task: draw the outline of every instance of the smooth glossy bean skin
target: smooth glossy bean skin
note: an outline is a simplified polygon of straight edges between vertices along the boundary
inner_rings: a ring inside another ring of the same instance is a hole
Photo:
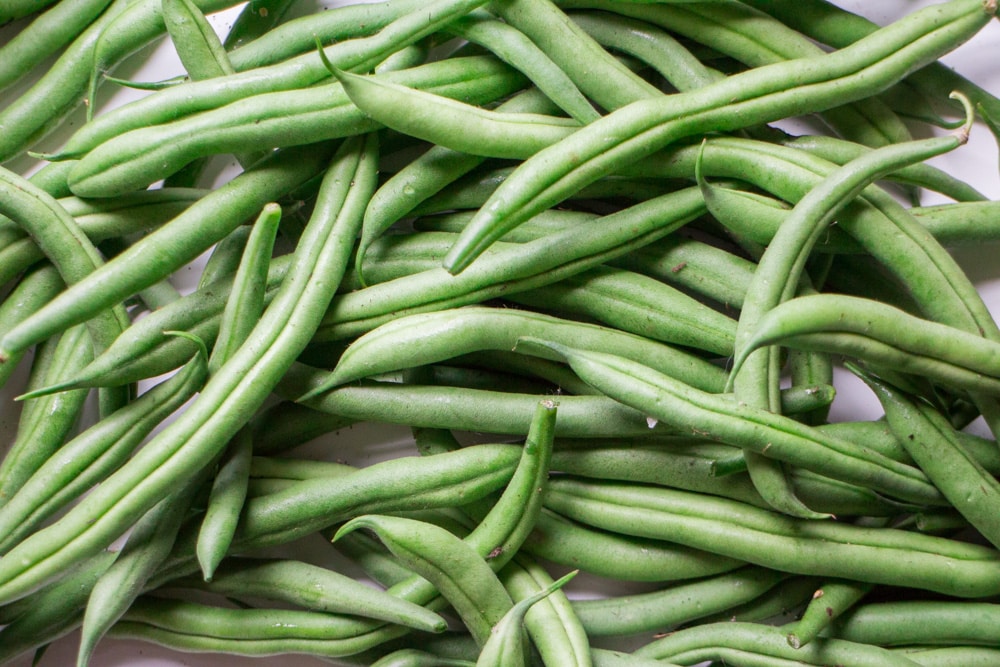
[[[834,105],[830,96],[834,89],[839,103],[874,93],[914,69],[914,65],[934,60],[933,45],[946,49],[980,29],[992,16],[976,1],[948,7],[955,10],[954,19],[945,19],[944,5],[927,14],[916,13],[871,37],[833,54],[765,66],[687,94],[690,107],[678,103],[679,96],[670,97],[670,104],[658,99],[633,103],[577,131],[570,138],[540,152],[518,167],[518,176],[503,185],[475,219],[445,260],[445,267],[455,274],[463,270],[493,241],[534,213],[553,205],[583,185],[611,171],[619,165],[659,149],[689,133],[698,133],[701,122],[712,118],[712,130],[729,129],[784,116]],[[579,160],[566,160],[567,153],[578,153]],[[917,36],[930,35],[915,48]],[[955,28],[957,34],[948,34],[945,25]],[[865,85],[857,86],[862,71]],[[603,140],[614,136],[614,146]],[[807,84],[811,94],[801,94]]]
[[[15,35],[0,50],[0,90],[12,85],[41,61],[72,41],[81,32],[110,4],[110,0],[91,0],[85,3],[59,4],[34,19],[29,26]],[[0,16],[0,24],[5,22]]]
[[[660,96],[659,91],[619,62],[575,24],[555,4],[536,0],[517,0],[494,4],[491,9],[501,18],[525,34],[556,63],[562,68],[585,95],[606,110],[615,109],[636,100]]]
[[[15,325],[59,293],[65,286],[55,267],[46,264],[27,271],[10,290],[0,304],[0,320],[5,328]],[[15,354],[6,364],[0,364],[0,386],[4,385],[15,371],[24,355],[24,352]]]
[[[996,574],[999,562],[994,549],[887,528],[867,528],[825,521],[795,519],[728,500],[711,498],[672,490],[593,482],[585,483],[551,479],[547,507],[597,526],[655,538],[668,539],[784,571],[916,587],[962,597],[979,597],[1000,586]]]
[[[216,569],[227,553],[237,526],[241,510],[247,497],[253,451],[253,441],[249,431],[243,428],[233,437],[221,459],[213,480],[199,535],[196,552],[205,581],[211,581]]]
[[[243,98],[223,107],[166,123],[134,129],[109,139],[86,153],[70,171],[68,184],[75,194],[90,197],[110,197],[142,188],[178,170],[194,158],[237,152],[248,144],[268,148],[303,145],[360,134],[381,128],[380,124],[355,106],[339,84],[331,83],[304,89],[271,93]],[[522,88],[523,78],[501,63],[482,57],[469,59],[452,59],[395,73],[392,78],[431,88],[442,95],[464,97],[471,103],[491,101]]]
[[[96,645],[117,620],[121,618],[135,601],[170,552],[182,522],[187,518],[194,500],[207,476],[207,470],[202,470],[190,477],[175,491],[161,501],[137,522],[114,562],[98,579],[89,595],[81,629],[81,637],[77,660],[78,667],[86,667]]]
[[[307,40],[306,54],[271,67],[260,67],[225,78],[192,83],[181,90],[166,89],[153,96],[125,105],[122,110],[100,115],[82,128],[61,150],[60,157],[78,155],[126,131],[174,120],[193,113],[215,109],[253,95],[310,87],[330,77],[330,73],[313,51],[315,47],[315,32],[307,27],[302,33]],[[348,21],[370,25],[373,30],[392,22],[378,33],[365,39],[349,39],[325,49],[328,59],[341,69],[370,68],[395,51],[429,35],[473,6],[481,4],[480,0],[445,0],[432,5],[429,12],[409,11],[425,4],[381,3],[373,8],[363,8],[361,17],[352,14]],[[238,51],[232,54],[231,61],[241,71],[246,65],[241,64]],[[323,16],[339,19],[335,12],[324,12]],[[372,17],[371,12],[382,17],[382,22]],[[397,9],[400,13],[387,12],[387,7]],[[278,42],[283,39],[275,33]]]

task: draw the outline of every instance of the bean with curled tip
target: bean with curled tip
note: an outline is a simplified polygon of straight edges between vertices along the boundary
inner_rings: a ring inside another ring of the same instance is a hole
[[[537,153],[517,168],[516,177],[505,181],[445,258],[445,267],[454,274],[463,271],[488,245],[533,214],[554,205],[584,185],[631,161],[637,160],[685,136],[709,129],[713,131],[732,129],[800,113],[822,109],[873,94],[976,33],[991,19],[992,13],[979,2],[940,5],[927,12],[918,11],[851,46],[834,53],[760,67],[689,93],[635,102],[585,126],[562,141]]]
[[[1000,561],[993,548],[896,529],[792,518],[734,501],[675,490],[606,482],[559,479],[551,480],[545,505],[567,516],[595,526],[658,539],[666,539],[787,572],[911,587],[961,597],[980,597],[1000,587],[996,575]]]
[[[899,371],[924,375],[940,383],[972,391],[986,392],[995,395],[1000,391],[1000,347],[994,341],[942,324],[914,316],[872,300],[848,296],[823,294],[799,297],[771,310],[749,334],[746,347],[735,359],[734,367],[739,368],[750,351],[771,343],[804,349],[818,349],[850,356],[872,364],[882,365]]]

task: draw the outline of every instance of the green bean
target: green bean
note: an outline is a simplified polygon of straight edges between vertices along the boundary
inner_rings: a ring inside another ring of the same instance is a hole
[[[984,602],[954,601],[910,600],[867,604],[851,609],[834,622],[832,635],[847,640],[887,646],[928,645],[980,645],[997,647],[997,638],[990,630],[994,626],[998,611],[997,604]],[[919,624],[904,621],[916,618],[922,619]]]
[[[217,341],[209,361],[209,372],[216,372],[246,340],[264,310],[269,266],[282,213],[280,206],[271,202],[265,206],[254,224],[233,282],[232,291],[222,314]]]
[[[54,297],[64,288],[64,284],[55,268],[48,263],[27,271],[12,288],[0,304],[0,321],[5,329],[16,324]],[[0,386],[4,385],[15,370],[25,353],[21,352],[14,355],[4,364],[0,364]]]
[[[699,349],[720,356],[731,354],[735,331],[735,321],[664,283],[640,274],[604,266],[599,266],[554,283],[507,295],[508,300],[546,310],[587,316],[612,327],[659,341]]]
[[[993,341],[952,327],[909,315],[900,310],[871,300],[839,295],[813,295],[801,297],[775,308],[762,318],[748,340],[745,351],[737,355],[733,367],[740,368],[750,350],[769,344],[777,343],[803,349],[822,349],[852,356],[874,364],[881,364],[899,371],[924,375],[938,382],[960,388],[995,395],[998,391],[996,362],[1000,349]]]
[[[95,582],[114,560],[117,554],[108,551],[104,551],[78,564],[61,580],[21,600],[18,606],[24,612],[4,622],[10,622],[0,632],[0,661],[6,663],[31,650],[42,649],[50,643],[67,634],[80,625],[86,600]]]
[[[996,522],[996,507],[1000,490],[1000,483],[971,457],[952,434],[954,429],[939,413],[907,396],[869,374],[865,373],[860,376],[875,393],[883,407],[890,427],[898,440],[957,510],[992,544],[1000,543],[1000,527]]]
[[[27,477],[0,509],[0,525],[4,537],[0,542],[0,550],[6,551],[36,529],[48,518],[99,482],[122,464],[153,429],[183,405],[202,385],[206,377],[205,358],[199,353],[176,375],[153,388],[114,414],[92,426],[54,452]]]
[[[216,569],[228,551],[247,495],[253,451],[253,441],[249,431],[244,428],[237,432],[230,442],[220,461],[212,483],[207,506],[201,523],[196,550],[203,576],[207,582],[212,580]]]
[[[467,660],[445,658],[438,655],[415,649],[400,649],[384,656],[376,662],[372,663],[371,667],[475,667],[475,663]]]
[[[110,4],[110,0],[92,0],[84,3],[61,3],[32,20],[30,25],[12,37],[0,50],[0,90],[12,85],[47,57],[55,53],[62,47],[69,43],[93,21],[97,18],[106,7]],[[6,22],[0,14],[0,24]]]
[[[782,583],[789,575],[753,566],[746,567],[712,577],[675,585],[658,591],[591,600],[576,600],[571,603],[590,637],[613,636],[624,636],[662,632],[684,623],[689,623],[709,614],[725,611],[737,605],[751,600]]]
[[[191,0],[168,0],[161,9],[166,30],[172,41],[183,66],[193,80],[198,80],[235,73],[221,42],[202,12]]]
[[[657,198],[595,221],[593,226],[580,226],[535,242],[497,249],[476,270],[452,277],[442,269],[432,269],[336,297],[316,341],[327,341],[367,331],[395,316],[407,313],[422,312],[478,302],[490,298],[551,283],[660,237],[701,213],[702,199],[694,189],[687,189]],[[710,314],[708,309],[678,294],[678,298],[697,312],[696,318],[711,318],[722,324],[727,318]],[[552,252],[553,246],[560,249],[559,253]]]
[[[738,560],[664,541],[640,538],[595,529],[569,520],[544,508],[539,517],[535,530],[526,542],[524,549],[530,554],[567,567],[578,568],[599,576],[626,581],[674,581],[714,575],[733,570],[745,564]]]
[[[725,611],[709,615],[701,619],[699,623],[734,622],[771,622],[777,618],[786,618],[792,614],[801,612],[806,606],[817,587],[823,581],[813,576],[791,576],[779,586],[775,586],[756,598]]]
[[[517,600],[513,606],[493,628],[476,663],[477,667],[523,667],[527,665],[527,644],[522,625],[528,612],[533,606],[560,589],[578,573],[574,571],[554,581],[541,590]],[[575,656],[561,655],[559,664],[588,664],[589,661],[581,663],[580,659]]]
[[[365,283],[363,275],[364,258],[371,243],[428,197],[440,191],[456,179],[473,169],[485,160],[480,156],[463,153],[439,146],[433,146],[425,153],[404,167],[383,184],[374,194],[366,209],[364,223],[356,261],[356,273],[363,287]],[[497,110],[505,113],[525,111],[544,112],[549,106],[547,99],[541,96],[536,88],[531,88],[500,105]]]
[[[15,439],[0,465],[0,505],[5,505],[52,454],[60,448],[81,414],[88,392],[83,389],[31,401],[26,405],[21,414]],[[38,350],[35,360],[37,370],[29,379],[29,387],[41,386],[73,375],[92,353],[92,342],[85,327],[78,326],[68,330]]]
[[[649,23],[606,12],[575,12],[568,15],[574,22],[603,46],[612,48],[627,53],[644,61],[679,91],[696,89],[722,78],[720,73],[707,67],[667,32]]]
[[[466,268],[490,243],[534,213],[547,208],[620,165],[647,155],[682,137],[706,130],[721,131],[824,108],[873,94],[978,31],[992,16],[979,2],[942,5],[929,12],[916,12],[856,44],[835,53],[765,66],[695,91],[668,97],[669,103],[660,99],[638,101],[578,130],[569,138],[536,154],[517,169],[517,177],[506,181],[468,227],[445,260],[445,267],[455,274]],[[575,154],[577,159],[565,160],[567,153]]]
[[[608,329],[523,311],[470,307],[400,318],[379,327],[352,344],[341,358],[329,379],[315,393],[365,377],[405,367],[425,364],[481,349],[510,350],[519,336],[539,332],[590,349],[617,349],[630,358],[640,360],[669,374],[686,378],[689,383],[710,392],[718,392],[724,383],[720,369],[697,358],[663,345],[652,343],[636,336],[623,335]]]
[[[22,349],[73,323],[84,321],[116,302],[168,275],[194,258],[248,218],[258,213],[266,202],[273,201],[315,174],[324,159],[329,157],[327,150],[313,146],[307,148],[280,151],[201,199],[168,224],[150,234],[81,282],[68,289],[29,319],[5,334],[0,341],[0,356]]]
[[[235,599],[254,598],[287,603],[315,611],[359,616],[403,625],[428,632],[443,632],[447,625],[438,614],[380,591],[333,570],[296,560],[258,559],[237,558],[228,560],[217,571],[211,582],[207,583],[199,577],[189,577],[174,581],[171,585],[191,586],[211,592],[223,594]]]
[[[520,31],[505,23],[496,20],[486,12],[472,12],[461,18],[446,27],[447,31],[471,42],[479,44],[524,73],[543,93],[570,116],[582,124],[592,121],[599,117],[598,113],[569,77]]]
[[[832,664],[857,666],[875,664],[896,667],[912,667],[917,664],[900,655],[892,653],[883,648],[835,639],[819,639],[804,647],[796,649],[789,646],[780,629],[765,625],[733,622],[722,624],[709,624],[682,630],[648,644],[635,652],[640,656],[675,661],[682,664],[694,664],[703,660],[720,658],[728,663],[743,665],[802,665],[827,665]]]
[[[538,399],[537,395],[469,389],[389,383],[360,383],[356,385],[338,388],[305,401],[306,407],[352,421],[383,421],[396,424],[513,435],[526,435],[530,420],[529,415]],[[600,438],[642,435],[651,433],[651,426],[643,413],[601,396],[560,396],[559,436]],[[315,373],[299,367],[290,370],[289,378],[277,386],[277,393],[285,399],[294,400],[306,389],[325,378],[325,374]]]
[[[363,210],[363,203],[375,187],[374,147],[358,140],[345,143],[323,179],[326,186],[310,221],[316,223],[300,241],[297,268],[285,278],[278,296],[252,334],[253,344],[245,344],[205,386],[194,403],[130,461],[56,523],[40,531],[10,552],[19,556],[0,560],[0,600],[17,598],[59,573],[62,563],[101,548],[151,506],[162,499],[177,476],[204,466],[217,455],[219,449],[265,400],[281,374],[305,346],[330,296],[328,285],[340,283]]]
[[[195,497],[207,476],[207,470],[195,473],[176,490],[158,503],[137,522],[116,559],[95,583],[89,595],[82,623],[80,644],[77,657],[77,667],[86,667],[97,644],[107,631],[128,609],[139,596],[150,578],[169,554],[181,525],[189,513]]]
[[[92,202],[71,198],[57,200],[74,218],[89,240],[95,244],[114,237],[142,232],[160,225],[178,215],[203,194],[203,190],[172,189],[148,191],[110,201]],[[0,222],[0,230],[5,242],[0,250],[0,283],[5,282],[45,256],[38,244],[13,224]]]
[[[167,89],[96,118],[78,131],[60,151],[59,156],[79,155],[110,139],[129,130],[159,124],[198,112],[215,109],[253,95],[307,88],[328,78],[330,74],[322,61],[311,52],[271,67],[260,67],[228,77],[191,83],[182,90]],[[481,0],[443,0],[431,5],[430,11],[417,12],[409,10],[425,7],[425,3],[382,3],[359,9],[361,17],[352,12],[344,19],[352,26],[357,22],[374,30],[386,26],[380,32],[365,39],[348,40],[325,49],[329,60],[341,69],[370,68],[398,49],[426,37],[470,8],[481,4]],[[306,27],[303,33],[310,51],[315,49],[316,29]],[[237,50],[230,57],[237,70],[243,70]],[[320,16],[340,20],[338,12],[323,12]],[[284,36],[280,37],[275,30],[274,37],[284,41]]]
[[[579,122],[559,117],[522,113],[510,114],[486,110],[467,104],[385,81],[377,76],[362,76],[336,70],[335,74],[354,104],[367,114],[394,130],[458,151],[490,157],[511,158],[523,158],[532,155],[538,150],[567,136],[579,127]],[[457,122],[466,128],[460,135],[452,131]],[[406,108],[409,113],[399,113],[400,108]]]
[[[969,184],[927,164],[917,164],[904,167],[887,175],[887,179],[906,184],[930,189],[950,197],[958,202],[968,202],[983,201],[988,199]],[[809,152],[837,164],[844,164],[869,150],[859,144],[834,138],[817,135],[808,135],[789,139],[781,142],[785,145]]]
[[[58,0],[13,0],[5,6],[2,14],[0,14],[0,25],[10,21],[29,16],[33,13],[42,9],[49,5],[54,4]]]
[[[288,401],[277,403],[263,410],[251,420],[250,426],[254,431],[254,448],[255,454],[266,456],[290,450],[324,434],[353,425],[356,421],[321,412],[293,402]]]
[[[802,616],[793,624],[787,638],[790,645],[794,648],[798,648],[812,641],[838,617],[845,613],[873,589],[871,584],[846,580],[833,580],[826,583],[814,593],[813,597]]]
[[[639,99],[659,97],[659,91],[615,59],[573,22],[554,4],[545,0],[515,0],[491,5],[492,11],[526,35],[562,69],[585,95],[607,110],[615,109]]]
[[[559,512],[592,525],[657,539],[666,539],[782,571],[912,587],[962,597],[981,597],[996,589],[997,554],[991,548],[884,527],[870,528],[825,521],[796,519],[726,499],[661,488],[583,481],[551,479],[546,505]]]
[[[192,158],[239,151],[243,146],[254,145],[264,148],[291,146],[356,135],[380,128],[380,124],[355,106],[339,84],[334,83],[302,90],[284,91],[248,97],[217,109],[167,123],[139,128],[116,136],[88,152],[71,170],[69,180],[73,193],[90,197],[109,197],[143,187],[181,168]],[[397,72],[392,78],[435,89],[440,95],[465,97],[471,103],[490,101],[520,88],[524,80],[518,74],[487,58],[449,60]]]
[[[928,667],[987,667],[996,662],[1000,654],[1000,650],[982,647],[950,647],[934,648],[916,647],[914,648],[890,649],[894,652],[899,652],[916,663]]]
[[[762,13],[740,4],[728,3],[692,4],[682,7],[665,8],[647,4],[626,3],[584,2],[582,6],[621,12],[644,20],[711,47],[752,67],[818,55],[824,52],[804,36]],[[882,146],[911,139],[908,129],[876,96],[822,111],[822,117],[838,133],[865,144]]]
[[[544,357],[555,355],[567,360],[581,378],[611,396],[679,429],[731,443],[832,478],[874,489],[900,499],[921,504],[941,504],[943,498],[918,469],[900,464],[854,443],[831,437],[818,430],[777,414],[743,405],[730,403],[716,396],[699,391],[635,363],[612,355],[570,349],[545,342],[530,342],[523,339],[517,346]]]
[[[373,531],[383,544],[407,566],[432,583],[456,610],[479,645],[484,645],[491,634],[491,630],[513,606],[511,599],[491,569],[472,547],[446,530],[423,522],[391,516],[365,515],[351,520],[338,530],[337,536],[362,528]]]

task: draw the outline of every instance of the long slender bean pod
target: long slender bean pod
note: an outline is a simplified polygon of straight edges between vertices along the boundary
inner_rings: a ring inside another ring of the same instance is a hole
[[[302,249],[296,269],[284,279],[281,291],[247,342],[205,386],[196,401],[127,464],[55,524],[35,534],[9,553],[22,555],[0,560],[0,599],[15,599],[59,574],[60,561],[98,550],[165,495],[180,474],[204,466],[216,456],[221,442],[227,441],[261,404],[278,380],[275,376],[289,366],[305,346],[318,318],[343,274],[367,197],[375,186],[374,148],[349,142],[326,173],[324,191],[311,219],[316,223],[298,246]]]
[[[976,33],[992,16],[992,10],[978,2],[942,5],[911,15],[861,41],[835,53],[764,66],[698,90],[667,98],[637,101],[577,131],[571,137],[536,154],[518,168],[516,176],[504,183],[467,229],[445,260],[445,267],[455,274],[463,270],[494,240],[532,214],[557,203],[582,186],[613,170],[615,166],[651,153],[680,138],[709,129],[713,131],[730,129],[824,108],[875,93]],[[577,157],[567,161],[568,153]]]

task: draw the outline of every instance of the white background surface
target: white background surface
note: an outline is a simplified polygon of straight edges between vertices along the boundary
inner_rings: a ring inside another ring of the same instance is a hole
[[[330,663],[307,657],[253,659],[214,655],[191,655],[179,654],[148,644],[106,640],[97,652],[91,664],[102,667],[136,666],[143,667],[213,666],[228,667],[243,665],[278,664],[297,667]],[[969,145],[935,160],[935,164],[964,179],[992,198],[1000,198],[997,150],[992,138],[984,128],[976,126]],[[1000,96],[1000,22],[994,22],[971,42],[946,58],[945,62],[974,81]],[[336,455],[362,466],[403,446],[409,430],[390,427],[359,427],[349,431],[337,440],[326,439],[321,447],[336,447]],[[1000,263],[997,259],[1000,246],[998,242],[961,250],[957,254],[962,264],[973,277],[994,313],[1000,313]],[[882,413],[865,388],[851,377],[840,375],[838,379],[838,395],[832,414],[832,420],[873,419]],[[182,72],[170,45],[165,43],[142,52],[147,64],[140,67],[130,66],[116,74],[139,80],[156,80]],[[928,3],[909,0],[882,1],[877,2],[845,1],[837,3],[883,24]],[[19,373],[19,379],[0,391],[0,449],[13,438],[18,410],[9,400],[23,385],[24,373]],[[40,663],[41,667],[73,664],[77,637],[71,635],[51,647]],[[591,594],[602,586],[581,576],[573,584],[581,594]],[[103,108],[117,105],[138,93],[125,91],[102,101]],[[28,161],[19,159],[5,166],[21,173],[30,167]],[[216,25],[224,32],[233,13],[228,12],[216,18]],[[304,13],[319,3],[302,0],[296,13]],[[382,443],[363,452],[358,447],[362,441]],[[64,138],[64,134],[46,142],[45,148],[54,148]],[[0,106],[17,90],[0,93]],[[318,558],[323,558],[323,545],[312,544]],[[30,659],[24,658],[13,664],[19,667],[30,665]],[[9,30],[0,30],[0,43],[9,38]],[[71,123],[77,127],[83,119],[78,114]],[[316,447],[313,451],[319,453],[325,450]],[[934,198],[924,203],[938,203]],[[178,287],[185,287],[182,279]]]

